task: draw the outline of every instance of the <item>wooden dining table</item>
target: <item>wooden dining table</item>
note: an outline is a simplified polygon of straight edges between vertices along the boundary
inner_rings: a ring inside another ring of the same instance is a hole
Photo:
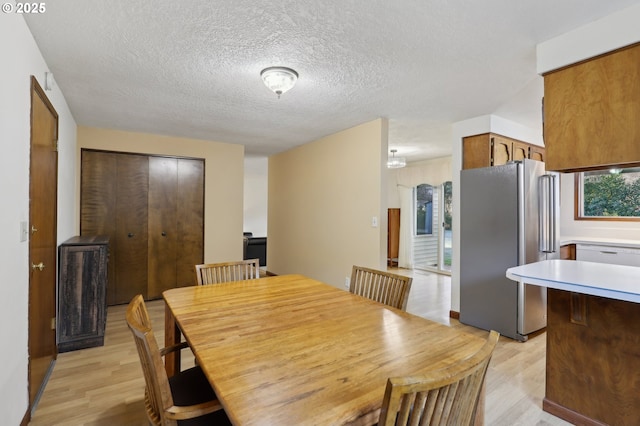
[[[448,366],[475,353],[485,343],[482,338],[387,306],[301,275],[282,275],[220,284],[178,288],[165,291],[163,295],[166,305],[165,344],[169,345],[178,341],[182,332],[233,425],[317,425],[376,424],[388,377],[415,375]],[[168,359],[166,366],[170,375],[179,365],[180,359]]]

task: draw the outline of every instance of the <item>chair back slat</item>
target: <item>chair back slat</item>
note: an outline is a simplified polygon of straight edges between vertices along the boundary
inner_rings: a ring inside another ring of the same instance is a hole
[[[145,406],[149,420],[155,425],[176,425],[175,421],[163,418],[165,408],[173,405],[173,399],[168,379],[162,358],[151,325],[150,319],[142,295],[137,295],[131,301],[126,312],[126,319],[128,326],[132,333],[140,360],[146,384],[145,391]]]
[[[260,278],[259,267],[259,259],[250,259],[242,261],[208,264],[195,265],[196,281],[198,285],[203,285],[245,280]]]
[[[499,338],[499,332],[491,331],[486,342],[480,350],[470,357],[448,367],[430,372],[421,376],[388,379],[378,425],[383,426],[426,425],[472,425],[475,419],[479,398],[491,357]]]
[[[383,271],[357,266],[353,266],[349,290],[353,293],[405,311],[412,282],[412,277],[404,276]]]

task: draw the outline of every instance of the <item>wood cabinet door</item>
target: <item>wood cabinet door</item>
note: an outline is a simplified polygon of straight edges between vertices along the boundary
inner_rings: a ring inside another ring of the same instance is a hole
[[[492,165],[492,151],[490,135],[488,134],[481,134],[479,135],[469,136],[463,138],[463,169],[468,169],[484,167],[488,167]]]
[[[640,155],[640,88],[640,43],[608,54],[549,73],[544,76],[544,134],[546,150],[546,162],[548,170],[573,171],[594,167],[605,168],[609,166],[640,163]]]
[[[530,145],[529,148],[528,158],[530,159],[539,161],[544,162],[545,160],[545,148],[534,145]]]
[[[106,303],[105,299],[107,254],[108,248],[106,244],[93,245],[89,244],[64,244],[60,246],[59,293],[59,300],[58,339],[60,352],[102,345],[104,337],[106,318]]]
[[[195,285],[195,265],[203,263],[204,259],[204,188],[205,162],[201,159],[177,159],[178,169],[177,238],[177,250],[176,264],[177,272],[176,282],[177,287]]]
[[[503,165],[509,161],[513,160],[513,140],[508,138],[496,135],[491,135],[492,157],[492,166]]]
[[[530,145],[527,143],[515,140],[513,141],[512,150],[513,154],[512,161],[521,161],[529,158],[529,149]]]

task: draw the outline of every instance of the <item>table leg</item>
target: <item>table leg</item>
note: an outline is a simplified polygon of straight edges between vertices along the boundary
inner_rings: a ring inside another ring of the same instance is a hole
[[[174,317],[169,307],[165,304],[165,347],[170,347],[180,342],[181,338],[181,334]],[[165,355],[165,368],[168,376],[170,377],[180,371],[180,364],[181,362],[180,351],[176,351]]]

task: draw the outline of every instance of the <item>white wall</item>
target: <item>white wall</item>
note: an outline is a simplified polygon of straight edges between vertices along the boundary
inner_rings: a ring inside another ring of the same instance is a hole
[[[244,164],[244,215],[243,232],[252,232],[254,237],[267,237],[267,231],[268,190],[268,157],[245,157]]]
[[[34,75],[43,87],[44,72],[49,70],[22,17],[16,14],[0,14],[0,21],[0,141],[3,154],[0,158],[0,181],[3,206],[0,210],[0,269],[2,273],[0,293],[0,340],[4,344],[0,366],[0,400],[2,404],[2,424],[19,425],[28,409],[28,380],[27,376],[28,358],[28,286],[29,282],[28,253],[28,242],[20,242],[20,222],[29,220],[30,86],[30,75]],[[58,198],[58,244],[74,234],[74,203],[76,124],[58,87],[46,93],[59,115]]]
[[[537,73],[542,74],[616,49],[640,41],[640,3],[622,10],[537,45]]]
[[[537,67],[539,74],[555,69],[640,41],[640,3],[605,17],[579,28],[539,44],[537,48]],[[573,174],[563,174],[561,180],[561,219],[560,230],[562,238],[591,238],[640,240],[640,225],[636,222],[613,222],[574,220],[574,179]]]

